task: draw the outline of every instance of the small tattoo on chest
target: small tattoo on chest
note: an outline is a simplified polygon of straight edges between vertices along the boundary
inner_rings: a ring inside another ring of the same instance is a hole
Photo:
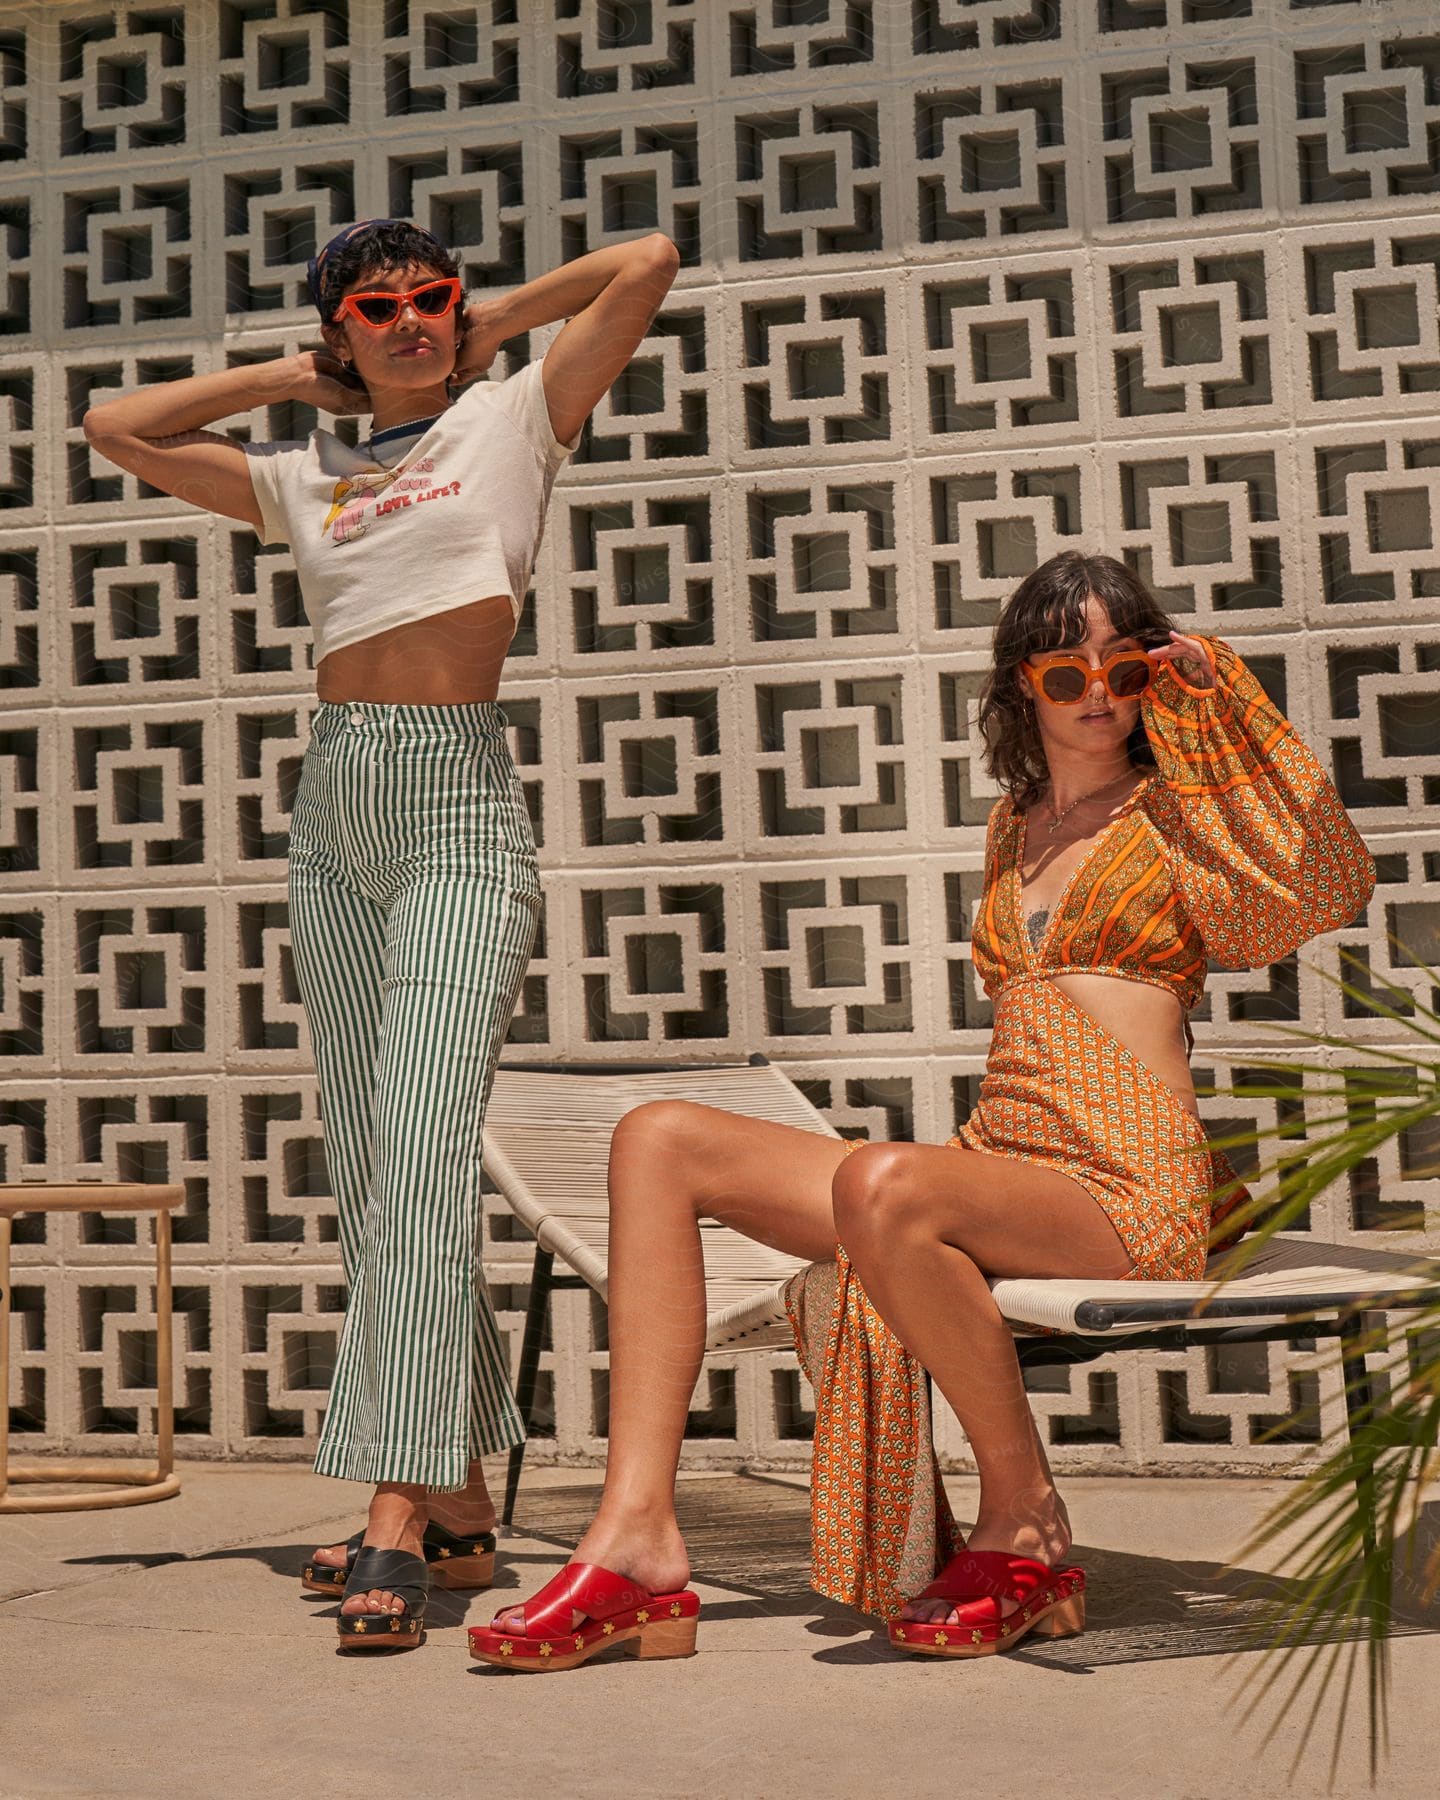
[[[1031,948],[1038,948],[1043,938],[1050,916],[1049,909],[1037,909],[1028,914],[1026,920],[1026,930]]]

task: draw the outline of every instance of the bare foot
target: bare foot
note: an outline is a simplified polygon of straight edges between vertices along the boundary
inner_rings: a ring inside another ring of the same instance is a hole
[[[425,1489],[414,1486],[386,1483],[379,1486],[372,1501],[364,1541],[365,1547],[384,1550],[402,1550],[416,1556],[423,1555],[422,1542],[426,1519]],[[346,1597],[341,1608],[342,1616],[393,1615],[404,1611],[405,1601],[388,1590],[377,1590]]]
[[[578,1544],[571,1561],[595,1565],[631,1579],[652,1593],[674,1593],[683,1590],[689,1581],[689,1563],[684,1543],[674,1516],[607,1517],[602,1509]],[[495,1619],[496,1628],[523,1634],[526,1628],[522,1608],[509,1608]],[[572,1611],[571,1629],[582,1623],[581,1615]]]
[[[1067,1510],[1054,1488],[1042,1494],[1024,1497],[1024,1502],[999,1515],[988,1511],[982,1498],[980,1515],[965,1547],[971,1551],[992,1551],[1031,1558],[1051,1568],[1059,1565],[1069,1552],[1073,1540]],[[900,1615],[906,1620],[953,1623],[958,1621],[958,1604],[951,1599],[907,1600]],[[1017,1610],[1021,1602],[1006,1597],[998,1600],[1000,1618]]]

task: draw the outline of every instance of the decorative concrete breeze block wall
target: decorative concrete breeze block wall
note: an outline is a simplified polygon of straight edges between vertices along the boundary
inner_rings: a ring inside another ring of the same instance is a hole
[[[1243,1082],[1282,1022],[1383,1039],[1330,985],[1340,944],[1427,1002],[1429,985],[1391,941],[1437,956],[1440,765],[1440,222],[1440,21],[1426,0],[197,0],[29,4],[0,6],[0,1161],[4,1176],[183,1180],[177,1272],[179,1445],[192,1456],[299,1458],[315,1437],[344,1300],[309,1046],[287,948],[286,819],[313,703],[308,636],[289,557],[118,472],[83,441],[85,407],[127,385],[273,356],[316,341],[302,273],[314,244],[357,215],[410,214],[454,244],[474,287],[509,286],[578,253],[660,226],[684,253],[673,294],[561,480],[503,695],[545,865],[545,926],[513,1030],[512,1057],[776,1059],[846,1132],[941,1141],[973,1104],[991,1021],[967,949],[991,789],[976,756],[973,710],[996,606],[1035,561],[1070,545],[1126,556],[1185,622],[1233,640],[1327,763],[1377,854],[1381,882],[1367,918],[1278,968],[1215,977],[1197,1033],[1200,1078]],[[10,1403],[17,1448],[105,1451],[155,1406],[148,1227],[81,1216],[21,1225]],[[1035,1391],[1059,1467],[1283,1468],[1338,1406],[1313,1356],[1264,1345],[1239,1354],[1116,1357]],[[806,1395],[788,1355],[716,1358],[697,1389],[691,1461],[804,1463]],[[1324,1237],[1435,1246],[1412,1223],[1438,1197],[1434,1142],[1395,1146],[1310,1218]],[[534,1448],[578,1462],[603,1455],[604,1320],[585,1296],[562,1295],[545,1369],[556,1434]],[[516,1350],[530,1247],[492,1203],[483,1258]],[[234,419],[239,435],[301,436],[314,420],[299,406]],[[1215,1120],[1275,1120],[1274,1102],[1212,1104]],[[1303,1090],[1283,1116],[1304,1131]]]

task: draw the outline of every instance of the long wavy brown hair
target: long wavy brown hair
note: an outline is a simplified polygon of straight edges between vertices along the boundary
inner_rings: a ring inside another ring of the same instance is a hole
[[[1136,637],[1147,649],[1168,643],[1172,622],[1137,575],[1123,563],[1107,555],[1068,551],[1053,556],[1027,576],[1003,607],[994,631],[994,665],[982,689],[979,714],[986,769],[1019,808],[1034,805],[1046,791],[1050,778],[1034,706],[1019,670],[1026,656],[1082,644],[1086,635],[1085,605],[1091,594],[1101,600],[1116,634]],[[1138,724],[1126,747],[1136,765],[1154,766],[1144,727]]]

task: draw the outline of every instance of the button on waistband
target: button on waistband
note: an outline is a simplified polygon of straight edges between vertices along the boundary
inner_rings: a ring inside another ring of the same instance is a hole
[[[349,712],[348,717],[350,724],[358,726],[364,722],[364,713],[359,707],[352,707]]]

